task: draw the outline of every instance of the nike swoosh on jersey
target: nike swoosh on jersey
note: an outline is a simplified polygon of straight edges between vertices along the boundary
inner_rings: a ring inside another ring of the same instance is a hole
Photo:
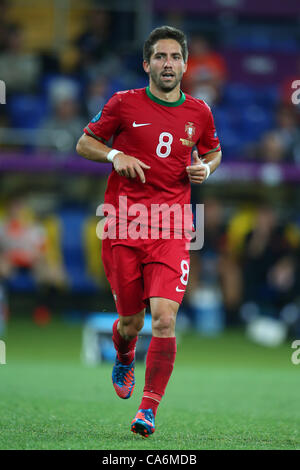
[[[138,124],[134,121],[132,125],[134,127],[138,127],[150,125],[153,123],[144,123]]]
[[[186,290],[184,289],[180,289],[177,285],[176,290],[178,292],[183,292]]]

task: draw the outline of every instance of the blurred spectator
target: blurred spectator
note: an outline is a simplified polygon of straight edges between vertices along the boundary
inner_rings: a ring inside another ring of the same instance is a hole
[[[300,163],[300,138],[299,121],[299,117],[297,114],[295,106],[291,105],[284,105],[279,107],[276,115],[277,121],[277,127],[275,130],[282,142],[284,146],[286,157],[287,160],[292,161],[296,163]]]
[[[47,234],[42,224],[38,222],[27,204],[25,196],[19,196],[12,199],[7,206],[6,213],[0,225],[0,276],[8,281],[13,279],[20,275],[31,275],[38,285],[46,285],[59,286],[65,283],[65,276],[62,269],[58,266],[50,265],[47,261],[46,255],[48,248]]]
[[[183,89],[196,98],[203,99],[210,105],[217,103],[222,95],[222,89],[227,76],[227,71],[225,61],[219,53],[213,51],[208,40],[202,36],[199,35],[192,37],[189,46],[189,50],[188,67],[183,79]]]
[[[106,55],[110,45],[110,16],[108,12],[101,9],[91,10],[88,20],[88,24],[86,29],[77,40],[76,43],[82,55],[83,65],[98,61],[102,59]]]
[[[276,127],[262,135],[258,144],[249,145],[248,154],[251,157],[260,161],[272,162],[279,163],[284,161],[289,162],[300,163],[300,132],[298,122],[299,118],[298,117],[294,105],[282,105],[277,109],[276,116]]]
[[[120,60],[114,51],[115,46],[117,42],[112,33],[111,16],[109,12],[99,8],[91,10],[88,20],[86,29],[75,42],[76,47],[79,49],[79,57],[78,66],[80,73],[89,80],[93,80],[103,75],[103,70],[107,76],[120,73]]]
[[[246,320],[250,320],[252,314],[270,316],[278,318],[285,307],[290,304],[294,303],[299,295],[299,269],[297,260],[299,251],[299,236],[291,236],[291,232],[296,229],[291,225],[280,223],[278,215],[272,207],[264,205],[258,208],[253,228],[244,239],[241,260],[241,274],[243,281],[243,304],[242,312]]]
[[[30,220],[30,216],[21,200],[17,199],[10,202],[7,213],[0,227],[1,266],[1,272],[4,277],[8,277],[13,273],[15,269],[30,269],[35,266],[42,254],[45,247],[45,235],[43,230],[40,226],[36,225]]]
[[[8,4],[7,0],[0,0],[0,9],[1,13],[0,20],[0,54],[6,49],[7,43],[7,34],[9,27],[9,23],[7,19]]]
[[[41,65],[38,57],[32,53],[28,53],[23,50],[24,34],[21,26],[14,24],[7,27],[7,36],[6,47],[0,54],[0,61],[1,79],[5,82],[7,89],[7,94],[22,92],[27,93],[34,92],[37,88],[41,70]]]
[[[287,77],[283,82],[279,90],[280,98],[282,104],[289,106],[292,104],[292,96],[296,89],[292,87],[292,85],[295,81],[299,82],[300,78],[300,55],[297,61],[297,72],[295,75]],[[298,103],[298,110],[300,110],[300,106]],[[299,85],[297,87],[299,90]]]
[[[239,269],[234,258],[228,250],[227,235],[227,225],[225,219],[224,209],[218,200],[213,198],[205,199],[204,206],[204,247],[199,251],[191,251],[191,267],[187,294],[188,302],[194,309],[201,306],[201,299],[203,295],[209,291],[212,295],[214,302],[218,301],[218,308],[216,303],[214,310],[219,309],[219,322],[223,323],[221,309],[225,315],[225,320],[227,324],[236,324],[238,317],[238,309],[240,305],[241,295],[241,286]]]
[[[99,112],[103,107],[107,101],[108,97],[108,84],[106,78],[99,78],[94,80],[89,84],[85,101],[87,112],[89,119],[99,113]]]
[[[259,161],[268,162],[279,163],[284,161],[285,157],[285,149],[283,143],[278,134],[274,131],[271,131],[264,134],[261,139],[258,146],[257,151],[257,157]]]
[[[78,137],[81,133],[86,123],[86,118],[81,115],[79,103],[79,89],[77,84],[73,80],[65,78],[58,78],[51,86],[49,90],[52,113],[44,122],[40,129],[41,131],[39,145],[48,146],[55,149],[59,152],[65,153],[68,152],[74,152],[75,147]]]

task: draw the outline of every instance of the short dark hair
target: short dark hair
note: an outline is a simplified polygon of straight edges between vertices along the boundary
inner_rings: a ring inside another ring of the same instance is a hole
[[[164,39],[172,39],[176,41],[180,44],[182,52],[183,59],[185,63],[187,62],[188,54],[187,39],[183,31],[173,27],[165,25],[157,28],[152,31],[147,39],[144,44],[143,51],[143,58],[146,62],[150,63],[150,58],[153,52],[153,47],[159,40]]]

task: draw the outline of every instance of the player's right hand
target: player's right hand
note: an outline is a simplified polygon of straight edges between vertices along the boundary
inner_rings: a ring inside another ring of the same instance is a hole
[[[134,178],[138,176],[143,184],[146,180],[143,169],[146,170],[152,168],[143,162],[136,158],[122,153],[119,153],[114,156],[113,161],[113,166],[116,171],[120,176],[124,176],[128,178]]]

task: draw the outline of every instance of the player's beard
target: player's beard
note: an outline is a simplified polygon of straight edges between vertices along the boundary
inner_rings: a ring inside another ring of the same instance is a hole
[[[162,72],[158,73],[154,72],[150,67],[150,75],[151,79],[158,89],[164,92],[169,92],[173,90],[181,81],[183,75],[183,71],[177,74],[174,71],[174,76],[172,80],[171,79],[169,83],[166,83],[162,80],[161,75],[162,77]]]

